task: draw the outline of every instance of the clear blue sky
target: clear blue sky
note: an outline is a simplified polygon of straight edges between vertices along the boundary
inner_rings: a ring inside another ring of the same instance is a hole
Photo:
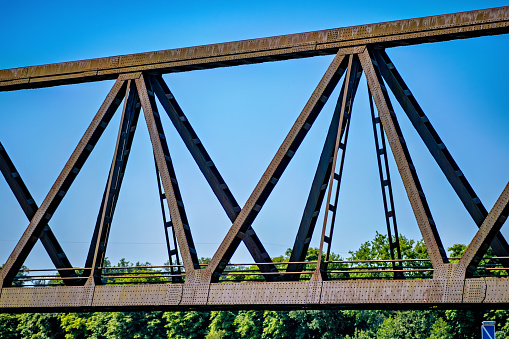
[[[428,1],[424,2],[336,1],[179,2],[157,1],[20,2],[1,3],[0,40],[0,69],[158,50],[387,21],[506,5],[505,1]],[[507,92],[509,35],[389,49],[388,53],[454,157],[489,211],[509,179],[509,125]],[[165,79],[239,202],[245,202],[323,74],[332,56],[167,75]],[[0,93],[0,138],[36,200],[40,205],[112,85],[111,81],[102,82],[23,91]],[[107,255],[115,264],[120,258],[161,264],[167,260],[150,143],[144,122],[141,118],[113,223]],[[355,102],[333,251],[343,256],[374,236],[376,231],[386,232],[365,84],[363,79]],[[319,156],[335,100],[331,98],[253,225],[271,255],[279,255],[292,246]],[[120,114],[117,114],[50,223],[52,228],[75,266],[83,265],[91,238],[114,147]],[[164,124],[199,256],[211,257],[228,229],[230,223],[168,119]],[[395,104],[400,122],[444,244],[468,243],[475,233],[475,226],[399,107]],[[28,223],[6,183],[0,177],[0,262],[5,262]],[[421,237],[393,161],[391,162],[400,233],[416,240]],[[25,264],[31,267],[51,267],[51,263],[39,243]],[[242,244],[232,261],[252,261]]]

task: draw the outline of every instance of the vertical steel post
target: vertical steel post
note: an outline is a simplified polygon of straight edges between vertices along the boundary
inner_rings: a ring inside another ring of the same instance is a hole
[[[326,235],[327,228],[330,228],[329,235],[332,235],[334,224],[332,219],[330,224],[328,224],[329,220],[328,217],[329,211],[335,212],[337,206],[331,204],[331,199],[334,182],[336,181],[336,192],[339,197],[340,175],[336,173],[336,168],[338,152],[341,146],[343,155],[347,145],[341,143],[341,131],[345,129],[345,137],[347,136],[348,129],[346,129],[345,123],[348,117],[345,117],[345,112],[347,101],[347,91],[350,84],[350,78],[352,70],[353,55],[350,55],[348,60],[347,73],[345,77],[345,85],[343,89],[339,126],[335,141],[334,153],[333,153],[331,170],[328,182],[327,198],[326,203],[319,250],[316,269],[318,273],[320,273],[323,279],[327,279],[327,272],[326,274],[327,264],[322,260],[324,243],[328,243],[327,252],[330,252],[329,247],[330,249],[331,238]],[[342,166],[340,167],[340,174],[342,171]],[[341,166],[343,161],[340,161]],[[354,78],[356,75],[354,72]]]
[[[177,275],[175,276],[171,277],[171,281],[177,283],[183,282],[182,277],[178,276],[182,274],[182,270],[180,266],[180,259],[178,253],[178,245],[175,232],[173,225],[171,221],[171,216],[167,216],[164,206],[166,198],[166,195],[163,191],[160,175],[157,165],[157,163],[154,158],[155,163],[155,167],[158,189],[160,204],[163,220],[163,225],[168,254],[171,275]],[[177,264],[177,267],[172,266]]]

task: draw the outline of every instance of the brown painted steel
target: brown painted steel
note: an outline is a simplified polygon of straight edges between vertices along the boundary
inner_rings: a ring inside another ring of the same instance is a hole
[[[335,176],[338,153],[344,128],[344,123],[348,118],[345,117],[345,111],[347,108],[348,94],[350,86],[355,84],[351,82],[352,66],[354,58],[354,54],[350,54],[348,60],[347,73],[346,73],[344,82],[342,98],[338,131],[336,137],[334,151],[332,159],[332,166],[328,182],[328,191],[324,214],[321,237],[318,255],[318,263],[316,268],[317,272],[322,274],[322,278],[326,278],[326,273],[322,272],[323,265],[322,262],[323,248],[325,240],[327,236],[326,234],[328,223],[328,215],[330,210],[333,187]],[[330,231],[329,235],[332,235],[334,224],[336,205],[333,206],[334,211],[331,223],[330,224]],[[330,243],[332,239],[329,237],[327,244],[327,254],[325,260],[329,260],[328,256],[330,249]],[[354,71],[353,74],[354,80],[358,72]],[[339,181],[336,189],[339,194]]]
[[[199,269],[198,259],[185,213],[176,178],[170,176],[174,173],[165,137],[162,133],[162,128],[157,110],[154,94],[147,76],[141,75],[136,81],[137,88],[144,114],[153,148],[154,153],[166,196],[168,207],[175,232],[185,270],[189,273],[195,269]]]
[[[59,63],[28,67],[0,70],[0,91],[45,87],[65,84],[114,79],[123,73],[146,71],[156,71],[160,73],[179,72],[200,69],[234,66],[238,65],[307,57],[326,54],[334,54],[341,48],[373,44],[388,47],[467,38],[480,36],[502,34],[509,32],[509,6],[495,8],[372,24],[247,40],[176,49]]]
[[[330,281],[318,282],[309,281],[291,282],[214,283],[205,285],[203,300],[192,305],[195,310],[268,308],[275,309],[331,308],[348,309],[378,309],[390,307],[392,309],[417,309],[440,308],[450,309],[473,308],[509,308],[509,279],[493,279],[473,278],[459,280],[441,281],[433,279],[415,280]],[[167,285],[112,285],[89,287],[77,287],[53,286],[28,288],[4,287],[0,297],[0,312],[23,312],[110,311],[131,310],[135,311],[154,310],[187,310],[189,306],[184,299],[188,286],[181,284]]]
[[[384,133],[380,118],[375,112],[372,95],[368,89],[368,97],[373,128],[376,153],[382,194],[389,246],[389,250],[392,261],[392,265],[394,269],[400,266],[399,262],[394,261],[395,258],[401,259],[402,258],[399,240],[399,236],[396,218],[394,201],[392,189],[392,185],[388,160],[388,155]],[[402,272],[397,272],[394,278],[404,278]]]

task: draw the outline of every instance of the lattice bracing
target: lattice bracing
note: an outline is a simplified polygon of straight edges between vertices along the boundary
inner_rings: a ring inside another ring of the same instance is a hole
[[[509,306],[506,278],[489,279],[476,275],[483,257],[491,245],[499,263],[495,270],[509,271],[509,245],[500,231],[509,213],[509,183],[490,211],[486,209],[389,57],[386,49],[395,46],[507,33],[509,29],[509,6],[492,9],[260,39],[84,61],[0,71],[0,91],[5,91],[111,79],[117,80],[41,205],[37,205],[4,148],[0,143],[0,170],[30,222],[25,232],[0,272],[0,309],[6,311],[103,310],[121,309],[258,308],[347,307],[376,308],[388,304],[395,308],[428,307]],[[244,205],[239,204],[162,76],[166,73],[315,56],[334,53],[332,61]],[[330,259],[335,223],[341,216],[338,210],[344,166],[351,118],[355,115],[354,102],[359,83],[366,79],[380,183],[389,243],[389,265],[379,271],[338,265]],[[137,126],[142,119],[147,125],[153,153],[169,263],[164,270],[154,270],[149,274],[127,275],[104,266],[110,230]],[[295,231],[295,240],[289,263],[274,263],[252,226],[255,220],[337,86],[339,94],[300,223]],[[82,269],[72,266],[48,224],[115,113],[121,115],[115,149],[87,258]],[[391,101],[391,91],[479,230],[458,263],[450,263],[399,122],[405,116],[397,116]],[[208,264],[200,263],[181,191],[185,189],[179,183],[161,119],[165,112],[231,222],[231,226]],[[429,255],[428,266],[410,270],[401,254],[391,177],[400,176]],[[21,283],[37,278],[16,276],[39,238],[42,242],[59,276],[38,278],[59,281],[60,285],[21,287]],[[243,241],[253,259],[254,271],[231,269],[231,258]],[[322,225],[319,252],[316,262],[304,261],[318,221]],[[393,155],[398,173],[389,169],[389,154]],[[140,284],[135,284],[137,277],[146,279]],[[362,279],[371,273],[375,279]]]

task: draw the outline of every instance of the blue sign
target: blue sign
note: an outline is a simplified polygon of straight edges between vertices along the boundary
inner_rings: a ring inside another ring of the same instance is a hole
[[[482,325],[481,329],[482,335],[482,339],[495,339],[495,325]]]

